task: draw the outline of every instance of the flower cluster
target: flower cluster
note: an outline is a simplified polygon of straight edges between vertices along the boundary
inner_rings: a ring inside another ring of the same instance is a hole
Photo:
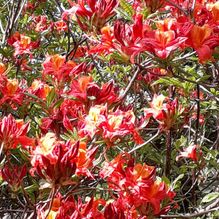
[[[216,161],[219,141],[218,134],[219,68],[218,64],[219,52],[219,2],[215,0],[206,1],[202,0],[191,1],[187,0],[115,0],[39,1],[30,0],[26,1],[6,1],[1,9],[0,35],[1,41],[0,60],[0,181],[1,195],[8,194],[11,209],[19,210],[24,218],[55,219],[80,219],[84,218],[111,219],[150,219],[168,214],[185,213],[195,211],[202,208],[210,209],[208,213],[213,212],[212,205],[202,205],[213,202],[216,191],[214,187],[218,165]],[[206,194],[207,185],[212,185],[211,191],[214,195],[208,200],[197,200]],[[194,200],[191,206],[191,196]]]
[[[110,207],[111,209],[115,208],[117,212],[122,212],[129,218],[138,218],[140,212],[140,215],[145,215],[149,217],[153,215],[158,215],[162,212],[164,212],[170,208],[166,201],[167,206],[161,206],[161,203],[165,200],[171,201],[175,194],[166,186],[164,182],[160,182],[156,177],[155,169],[154,167],[140,164],[139,163],[135,164],[133,160],[129,155],[125,154],[119,154],[115,159],[110,162],[106,162],[100,174],[101,178],[106,178],[110,188],[114,190],[118,193],[117,198],[114,202],[112,202]]]

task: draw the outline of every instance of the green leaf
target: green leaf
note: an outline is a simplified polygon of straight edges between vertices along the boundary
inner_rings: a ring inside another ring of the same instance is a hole
[[[120,7],[125,11],[123,12],[127,12],[125,13],[131,17],[133,16],[134,12],[134,11],[130,3],[129,3],[125,0],[120,0]]]
[[[49,107],[55,98],[56,95],[54,87],[50,92],[46,99],[47,103],[48,108]]]
[[[175,78],[166,77],[162,77],[164,78],[161,78],[154,82],[153,85],[159,84],[163,84],[169,86],[169,85],[173,85],[177,87],[183,87],[182,84],[182,82]]]
[[[53,106],[55,108],[59,108],[63,102],[65,100],[62,98],[58,100],[58,102],[57,100]]]
[[[30,194],[38,190],[39,187],[40,186],[35,183],[31,185],[24,188],[25,191],[29,194]]]
[[[171,187],[173,190],[177,187],[178,181],[182,179],[184,176],[184,174],[181,174],[172,182]]]
[[[205,196],[204,197],[201,202],[203,203],[207,203],[210,202],[219,197],[219,192],[215,192],[208,194]]]
[[[163,183],[164,181],[166,185],[167,184],[169,187],[170,185],[170,180],[165,176],[163,176],[162,179]]]

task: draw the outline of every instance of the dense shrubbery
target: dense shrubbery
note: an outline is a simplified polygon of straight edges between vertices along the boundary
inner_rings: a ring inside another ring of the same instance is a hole
[[[219,7],[218,1],[190,0],[59,0],[12,0],[0,2],[1,61],[0,67],[0,157],[1,215],[17,214],[22,218],[75,219],[84,218],[103,219],[190,218],[208,218],[217,217],[219,199],[217,158],[219,142]]]

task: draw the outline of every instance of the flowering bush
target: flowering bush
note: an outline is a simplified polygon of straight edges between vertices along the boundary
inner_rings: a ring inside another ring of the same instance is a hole
[[[13,214],[21,218],[54,219],[130,219],[218,217],[219,203],[218,177],[219,115],[219,2],[215,0],[183,0],[39,0],[14,0],[0,2],[0,59],[0,212],[0,218]]]

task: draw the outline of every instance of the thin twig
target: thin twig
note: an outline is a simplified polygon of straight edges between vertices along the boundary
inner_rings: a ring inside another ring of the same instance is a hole
[[[219,207],[218,207],[216,208],[215,208],[207,210],[203,210],[196,213],[188,214],[184,214],[168,215],[160,215],[161,218],[183,218],[181,219],[186,218],[192,218],[190,219],[200,216],[205,215],[209,213],[214,212],[219,210]]]
[[[53,186],[50,194],[51,198],[50,200],[48,209],[46,215],[44,219],[48,219],[47,218],[51,210],[53,202],[56,192],[56,188],[57,187]]]
[[[145,142],[139,145],[138,145],[128,152],[130,154],[139,149],[143,147],[152,141],[157,138],[160,133],[159,129],[156,134],[148,140]]]
[[[4,33],[2,37],[2,41],[1,44],[4,45],[6,41],[6,39],[8,35],[9,30],[11,22],[11,18],[13,18],[13,15],[15,2],[14,0],[9,10],[8,20]]]
[[[23,213],[24,209],[0,209],[0,211],[1,213],[14,212],[16,213],[17,212]],[[28,213],[34,212],[31,210],[26,210],[27,214]]]
[[[175,3],[170,0],[166,0],[166,2],[167,2],[178,9],[182,12],[187,16],[188,16],[188,13],[181,7]]]
[[[19,17],[20,16],[23,9],[27,0],[24,0],[23,3],[20,8],[18,13],[17,14],[17,15],[14,22],[16,23]]]
[[[200,88],[198,84],[197,85],[197,96],[196,100],[197,104],[197,110],[196,115],[197,113],[196,118],[196,127],[195,140],[195,144],[197,144],[199,132],[199,126],[200,112]]]
[[[171,130],[167,130],[166,137],[166,156],[165,169],[164,173],[166,177],[168,177],[170,173],[171,161],[171,156],[172,140],[172,132]]]
[[[219,198],[216,199],[216,200],[205,208],[207,210],[209,210],[215,207],[219,204]]]
[[[120,101],[124,100],[129,91],[133,84],[136,78],[141,71],[138,67],[137,69],[133,75],[129,83],[124,92],[119,99],[120,99]]]
[[[94,65],[97,71],[100,76],[102,81],[105,81],[105,79],[102,74],[100,70],[99,69],[98,64],[96,63],[92,54],[89,54],[90,58],[91,58],[92,62]],[[88,37],[85,41],[86,45],[88,49],[89,51],[90,49],[90,47],[87,40],[88,40]]]
[[[196,0],[193,0],[192,3],[191,7],[189,11],[190,11],[190,15],[194,22],[194,18],[193,13],[196,3]]]

